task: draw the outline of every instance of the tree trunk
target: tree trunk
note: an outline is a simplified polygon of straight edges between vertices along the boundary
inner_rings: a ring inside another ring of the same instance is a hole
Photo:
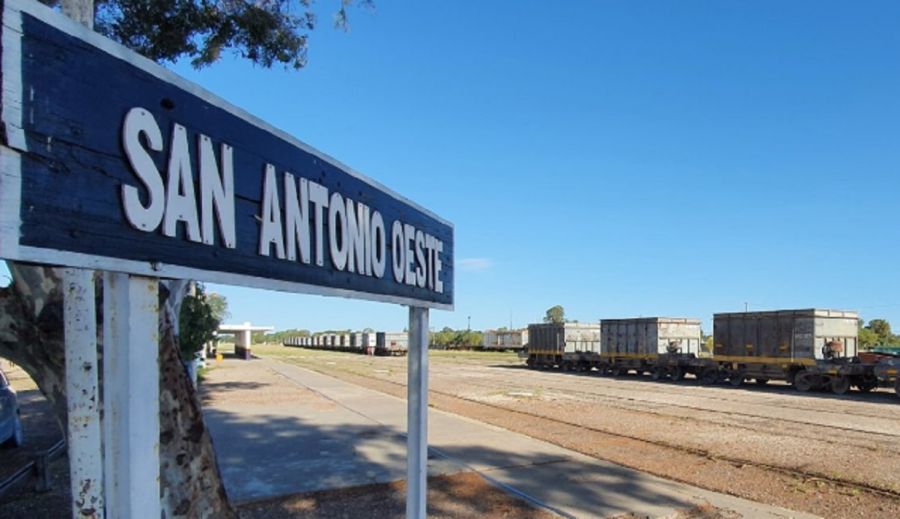
[[[209,433],[204,423],[199,400],[181,362],[177,345],[177,313],[187,288],[185,281],[161,283],[160,290],[160,420],[161,502],[164,517],[237,517],[227,499]],[[62,310],[63,297],[60,273],[54,268],[8,263],[14,284],[0,290],[0,355],[22,367],[32,378],[49,400],[64,431],[66,422],[65,356]],[[98,290],[98,320],[102,320],[102,290]],[[102,355],[102,337],[98,337],[98,353]],[[98,322],[98,330],[102,330],[102,324]]]

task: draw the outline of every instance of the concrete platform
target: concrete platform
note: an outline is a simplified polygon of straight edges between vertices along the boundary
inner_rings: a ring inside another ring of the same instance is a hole
[[[288,494],[405,479],[405,401],[286,363],[265,359],[249,362],[227,361],[211,371],[203,385],[209,400],[205,405],[206,420],[211,430],[229,495],[238,502]],[[429,414],[430,476],[476,470],[501,487],[547,507],[566,517],[601,517],[629,513],[658,518],[703,502],[748,517],[815,517],[809,515],[772,507],[674,482],[585,456],[532,438],[469,419],[431,409]]]

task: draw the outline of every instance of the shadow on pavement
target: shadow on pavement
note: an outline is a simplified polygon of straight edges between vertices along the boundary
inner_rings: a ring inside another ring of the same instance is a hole
[[[405,432],[389,426],[343,422],[319,423],[321,417],[287,416],[281,408],[276,412],[237,413],[220,409],[206,409],[205,413],[230,498],[238,503],[294,494],[316,492],[295,503],[298,514],[307,509],[315,510],[333,497],[327,491],[405,480]],[[550,501],[556,504],[573,504],[602,516],[633,511],[635,507],[681,509],[693,506],[687,499],[676,498],[678,485],[611,464],[602,465],[582,463],[577,458],[550,460],[545,452],[534,455],[493,449],[457,441],[453,446],[432,448],[429,454],[430,474],[469,472],[472,464],[493,467],[484,471],[485,476],[512,495],[531,497],[536,502]],[[385,487],[390,513],[402,517],[404,498],[402,490]],[[450,504],[453,496],[463,500],[465,488],[455,488],[452,479],[434,488],[435,492],[447,492]],[[437,515],[460,516],[449,510],[432,510]],[[478,516],[487,511],[477,509],[478,499],[471,500]],[[217,384],[211,384],[206,389],[214,392]]]

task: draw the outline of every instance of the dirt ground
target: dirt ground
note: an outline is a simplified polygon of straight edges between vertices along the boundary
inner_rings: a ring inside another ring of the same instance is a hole
[[[638,377],[611,378],[561,372],[525,370],[514,354],[431,352],[430,363],[431,406],[486,422],[593,456],[683,482],[753,500],[830,517],[900,517],[900,402],[892,392],[836,397],[829,394],[802,395],[784,386],[761,388],[700,387],[690,382],[682,385],[654,382]],[[396,483],[306,494],[240,506],[241,517],[401,517],[403,513],[403,483]],[[375,357],[269,346],[254,348],[255,353],[288,361],[396,396],[405,396],[406,358]],[[543,517],[548,515],[491,487],[474,473],[432,479],[429,490],[430,514],[435,517]],[[0,517],[56,518],[68,515],[67,458],[53,462],[53,492],[38,495],[27,485],[0,499]],[[0,476],[26,457],[53,444],[62,435],[30,381],[13,375],[14,385],[22,391],[28,433],[25,450],[0,452]],[[682,511],[681,518],[724,517],[715,508]]]
[[[241,505],[240,510],[243,519],[316,518],[320,517],[349,519],[362,517],[401,518],[405,517],[405,481],[311,493]],[[464,518],[487,517],[501,518],[548,519],[557,515],[533,508],[526,503],[494,488],[485,482],[479,475],[472,473],[464,473],[455,475],[429,478],[428,489],[428,516],[432,518]]]
[[[16,391],[20,406],[25,442],[20,448],[0,448],[0,481],[4,481],[24,465],[63,439],[64,435],[47,401],[24,371],[3,361],[3,369]],[[34,492],[34,480],[21,483],[0,499],[0,518],[57,518],[69,515],[68,462],[64,456],[52,462],[49,471],[51,483],[51,491],[42,493]]]
[[[781,384],[763,388],[704,387],[690,381],[683,384],[655,382],[636,376],[616,378],[552,371],[527,371],[513,354],[466,352],[430,352],[431,406],[464,415],[600,458],[679,481],[757,501],[829,517],[900,517],[900,399],[884,389],[869,395],[852,394],[841,398],[827,393],[800,394]],[[271,356],[397,396],[405,396],[406,359],[268,346],[254,349],[255,353]]]
[[[238,510],[240,517],[254,519],[309,518],[319,517],[342,518],[376,517],[380,518],[403,517],[405,513],[405,481],[379,485],[372,485],[298,495],[239,505]],[[428,495],[429,517],[442,518],[473,518],[480,517],[542,519],[556,516],[536,508],[488,484],[476,473],[464,473],[451,476],[430,478]],[[63,436],[47,402],[24,372],[3,366],[19,394],[26,433],[26,445],[17,449],[3,449],[0,453],[0,480],[4,480],[39,453],[53,445]],[[14,519],[54,519],[71,516],[68,470],[68,459],[64,455],[50,464],[51,490],[39,493],[35,491],[33,481],[23,482],[0,499],[0,517]],[[252,388],[204,394],[206,403],[221,399],[252,400],[262,398]],[[287,392],[276,394],[266,394],[264,398],[298,398],[303,395]]]

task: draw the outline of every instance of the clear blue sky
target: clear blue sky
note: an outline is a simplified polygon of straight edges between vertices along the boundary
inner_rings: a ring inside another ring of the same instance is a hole
[[[309,66],[302,71],[265,70],[232,58],[200,72],[176,65],[180,74],[443,216],[456,224],[456,312],[432,311],[432,326],[481,328],[524,324],[540,319],[548,307],[562,303],[569,318],[592,322],[603,317],[664,315],[698,317],[708,324],[715,311],[815,306],[859,310],[865,318],[886,317],[900,328],[900,33],[899,2],[748,1],[394,2],[376,0],[376,10],[352,10],[350,33],[332,30],[328,18],[338,2],[318,1],[321,23],[310,39]],[[285,328],[404,328],[407,311],[396,306],[212,285],[228,298],[233,320]]]

